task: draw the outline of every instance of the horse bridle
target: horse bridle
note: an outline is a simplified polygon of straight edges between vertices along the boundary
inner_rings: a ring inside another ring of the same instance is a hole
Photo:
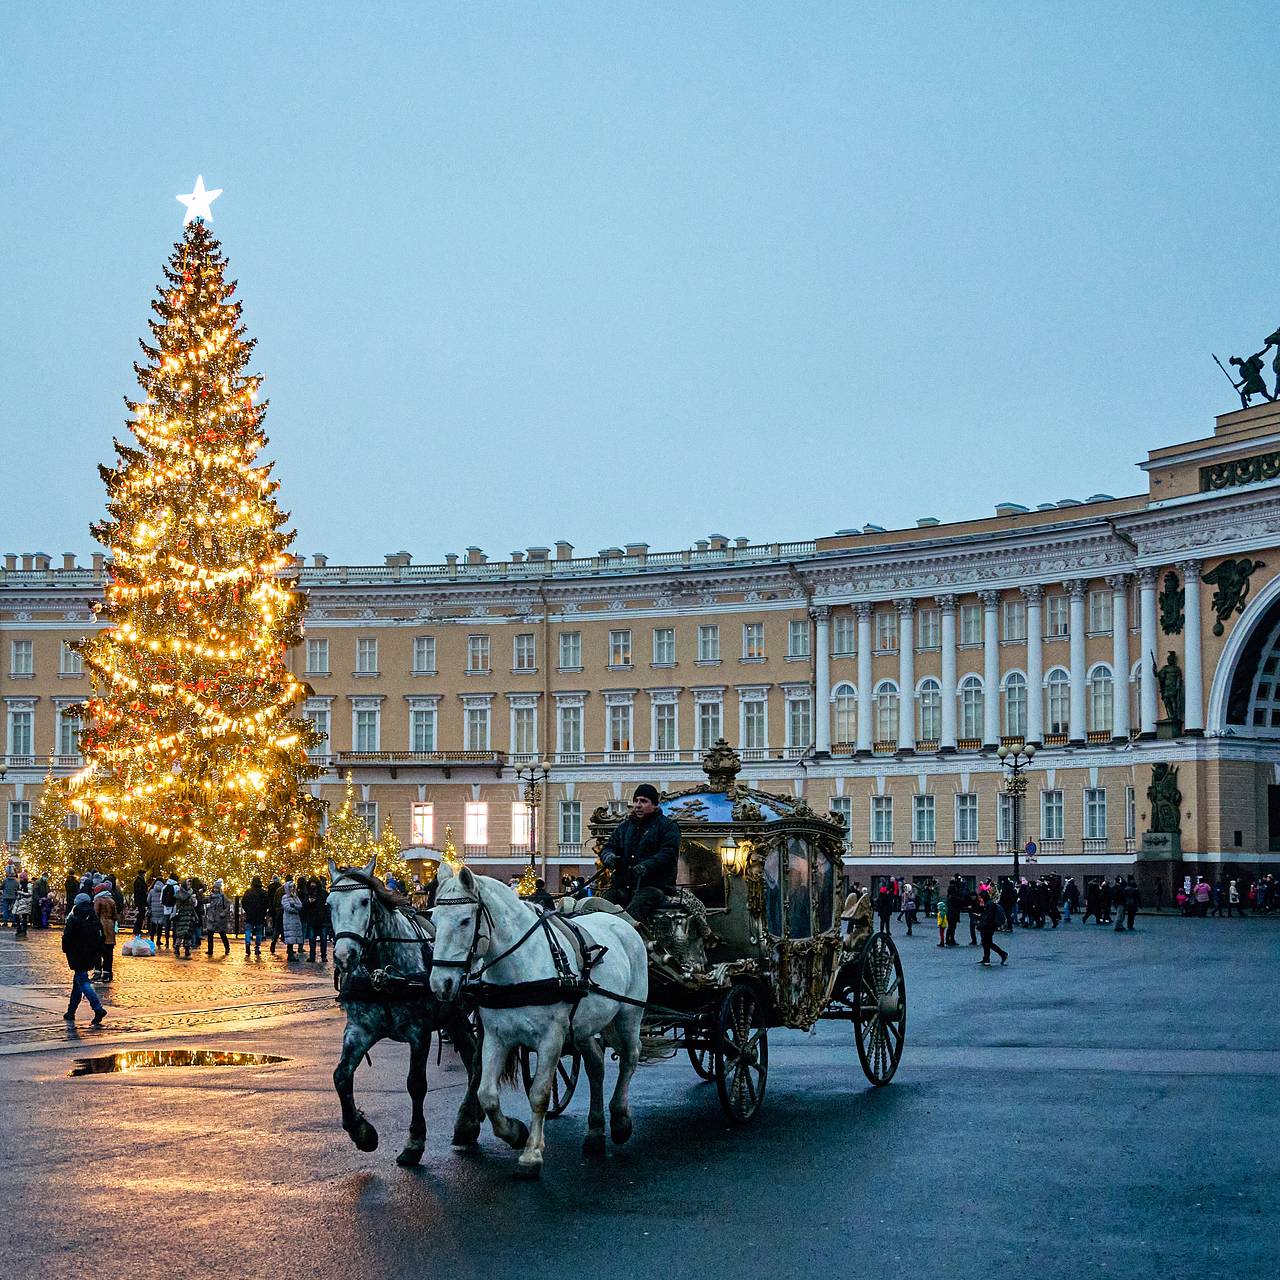
[[[462,970],[465,978],[472,975],[467,974],[480,943],[482,921],[488,921],[489,931],[485,936],[486,950],[491,941],[494,922],[488,907],[478,895],[474,897],[459,897],[436,900],[435,907],[450,906],[473,906],[477,908],[475,923],[471,941],[463,957],[457,960],[438,959],[433,955],[433,967]]]
[[[431,941],[425,936],[417,935],[408,937],[373,933],[376,914],[374,908],[377,903],[377,893],[371,883],[357,870],[348,870],[340,873],[330,887],[330,892],[351,892],[366,888],[370,894],[370,908],[368,925],[362,934],[348,929],[334,933],[334,941],[351,940],[359,945],[362,959],[367,959],[372,948],[383,943],[407,943],[421,945]],[[338,883],[345,879],[352,882],[345,884]]]

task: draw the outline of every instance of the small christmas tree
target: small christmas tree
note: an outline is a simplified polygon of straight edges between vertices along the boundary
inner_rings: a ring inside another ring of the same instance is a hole
[[[348,772],[344,800],[335,816],[331,819],[320,846],[320,866],[331,860],[336,867],[364,867],[372,858],[375,862],[375,873],[384,879],[391,874],[402,884],[408,883],[410,868],[401,855],[401,846],[391,821],[386,822],[381,837],[377,837],[355,806],[355,789],[352,775]]]
[[[88,868],[79,867],[79,832],[67,829],[69,813],[66,783],[48,775],[45,779],[31,824],[22,837],[19,847],[19,860],[30,875],[44,874],[59,893],[69,869],[79,874]]]
[[[288,649],[300,640],[305,601],[290,578],[292,534],[273,497],[279,485],[255,459],[267,440],[261,429],[266,406],[254,404],[260,378],[245,371],[254,343],[245,337],[235,283],[225,280],[226,259],[211,232],[198,219],[187,226],[170,259],[150,324],[155,345],[141,344],[148,363],[134,365],[144,396],[129,404],[136,447],[115,441],[118,463],[100,470],[108,491],[107,517],[91,530],[112,553],[99,634],[79,644],[93,683],[80,743],[87,765],[71,780],[71,805],[89,823],[142,843],[142,860],[241,888],[262,867],[303,866],[322,808],[305,785],[319,773],[306,754],[319,737],[296,709],[308,692],[285,665]]]

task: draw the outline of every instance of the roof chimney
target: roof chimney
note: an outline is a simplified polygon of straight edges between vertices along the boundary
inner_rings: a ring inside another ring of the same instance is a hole
[[[526,551],[527,560],[531,562],[546,562],[550,554],[550,549],[545,547],[528,547]]]
[[[14,553],[5,553],[4,558],[4,566],[7,571],[12,571],[16,569],[18,556]]]
[[[105,563],[105,555],[101,552],[96,552],[92,554],[92,571],[95,576],[100,576],[104,573]]]
[[[556,559],[561,561],[572,559],[574,549],[573,544],[563,540],[557,540],[555,544],[556,554]]]
[[[63,563],[61,567],[65,570],[73,570],[77,567],[76,562],[76,556],[74,552],[64,552],[62,556]]]
[[[510,561],[514,564],[519,564],[523,562],[524,556],[524,552],[517,550],[513,550],[510,554]]]
[[[487,557],[483,551],[478,547],[471,546],[466,549],[466,563],[469,565],[482,565],[487,563]]]
[[[313,563],[314,567],[325,567],[328,562],[328,558],[326,554],[322,553],[313,553]]]

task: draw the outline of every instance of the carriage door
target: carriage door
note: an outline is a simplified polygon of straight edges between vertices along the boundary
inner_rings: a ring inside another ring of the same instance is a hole
[[[786,936],[793,938],[804,938],[812,936],[812,906],[811,865],[807,842],[798,837],[790,837],[786,842],[787,864],[786,893]]]

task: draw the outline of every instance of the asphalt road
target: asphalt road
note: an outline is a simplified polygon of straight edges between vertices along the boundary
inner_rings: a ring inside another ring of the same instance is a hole
[[[378,1152],[360,1154],[342,1133],[329,1079],[342,1023],[329,1009],[176,1031],[76,1032],[73,1044],[0,1047],[0,1082],[5,1098],[1,1176],[8,1271],[13,1275],[372,1277],[679,1276],[944,1275],[1274,1278],[1280,1271],[1280,1159],[1275,1110],[1280,1082],[1280,1030],[1275,981],[1280,922],[1141,917],[1133,936],[1087,926],[1013,935],[1009,967],[978,969],[974,949],[937,950],[932,929],[902,939],[911,1003],[903,1068],[888,1088],[866,1086],[846,1026],[773,1036],[766,1108],[748,1129],[730,1130],[720,1116],[713,1085],[698,1083],[684,1058],[642,1068],[633,1094],[637,1135],[600,1164],[580,1157],[585,1097],[550,1126],[546,1171],[537,1185],[513,1181],[514,1154],[486,1133],[478,1154],[457,1154],[447,1144],[461,1088],[456,1066],[432,1067],[427,1158],[417,1171],[394,1165],[408,1120],[403,1047],[382,1046],[357,1076],[358,1099],[383,1136]],[[169,1044],[283,1053],[289,1062],[269,1068],[166,1069],[68,1079],[72,1058],[88,1052]]]

